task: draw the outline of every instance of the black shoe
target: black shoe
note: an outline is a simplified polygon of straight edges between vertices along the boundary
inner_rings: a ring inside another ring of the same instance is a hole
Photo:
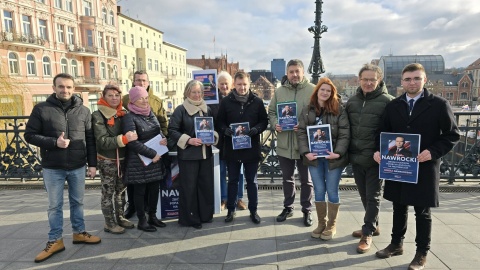
[[[261,222],[261,219],[257,213],[258,212],[253,212],[255,213],[250,213],[250,217],[253,223],[258,224]]]
[[[233,221],[236,215],[236,212],[234,211],[228,211],[228,213],[225,219],[225,222],[228,223]]]
[[[376,257],[381,258],[389,258],[393,256],[402,255],[403,253],[403,249],[402,245],[389,244],[385,249],[377,251],[376,253]]]
[[[309,210],[308,212],[304,212],[303,215],[303,221],[305,226],[309,227],[313,225],[313,221],[311,216],[311,212]]]
[[[277,216],[276,220],[277,222],[281,222],[285,221],[288,217],[292,217],[293,216],[293,212],[292,209],[284,208],[281,213]]]
[[[202,229],[202,224],[200,223],[196,224],[193,224],[192,227],[196,229]]]
[[[124,213],[124,217],[127,219],[129,219],[133,217],[136,212],[135,207],[133,205],[129,204],[128,205],[128,206],[125,211]]]
[[[149,214],[149,217],[147,223],[154,226],[159,227],[166,227],[166,224],[161,221],[157,219],[156,214],[152,213],[154,214]]]
[[[158,230],[153,226],[147,223],[147,221],[145,217],[141,218],[140,217],[137,225],[137,229],[148,232],[154,232]]]

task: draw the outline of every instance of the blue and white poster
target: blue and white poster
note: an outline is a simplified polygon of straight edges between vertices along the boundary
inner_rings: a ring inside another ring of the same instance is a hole
[[[298,124],[297,113],[297,106],[296,102],[284,102],[280,103],[277,103],[277,113],[278,125],[282,126],[282,131],[293,130],[294,126]]]
[[[235,132],[232,136],[232,142],[233,150],[244,149],[251,148],[251,137],[247,135],[250,130],[249,123],[247,122],[244,122],[240,123],[231,123],[230,128]]]
[[[194,118],[195,124],[195,137],[202,140],[202,144],[213,144],[215,140],[214,137],[214,128],[213,117],[196,117]]]
[[[416,134],[396,133],[390,133],[382,132],[380,136],[380,152],[381,158],[379,172],[381,179],[404,182],[415,184],[418,182],[418,173],[419,163],[417,157],[420,151],[420,135]]]
[[[204,99],[206,104],[218,104],[219,100],[217,88],[217,70],[213,69],[208,69],[206,70],[198,70],[192,71],[192,75],[195,80],[199,81],[203,84],[204,88],[204,95],[203,99]]]
[[[160,198],[159,202],[160,206],[159,208],[162,220],[164,218],[177,218],[179,211],[179,193],[178,189],[174,188],[175,181],[179,181],[178,177],[179,175],[179,170],[177,158],[176,156],[170,156],[171,161],[170,170],[166,170],[168,174],[165,181],[160,181]]]
[[[332,146],[330,124],[324,124],[322,125],[307,126],[307,130],[309,145],[310,152],[314,154],[317,158],[322,157],[329,156],[327,152],[332,152]]]

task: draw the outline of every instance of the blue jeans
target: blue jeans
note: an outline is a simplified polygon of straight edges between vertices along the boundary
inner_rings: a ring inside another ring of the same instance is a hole
[[[329,171],[328,164],[328,160],[324,158],[317,158],[317,166],[308,166],[310,172],[314,188],[315,202],[322,202],[326,201],[326,193],[328,196],[328,201],[332,203],[339,203],[340,200],[339,195],[339,184],[343,167],[337,168]]]
[[[243,163],[243,166],[245,170],[245,177],[247,184],[248,208],[252,214],[257,211],[258,199],[258,189],[257,176],[258,162],[250,162],[248,163]],[[239,174],[242,166],[242,162],[236,161],[228,161],[228,174],[229,178],[228,187],[228,192],[227,209],[232,212],[236,210],[238,198],[239,182]]]
[[[227,189],[227,183],[226,179],[227,173],[227,162],[224,160],[220,160],[220,180],[221,196],[221,200],[223,201],[227,201],[227,194],[228,196]],[[241,171],[239,177],[238,183],[239,181],[238,194],[238,199],[242,199],[243,198],[244,186],[244,179],[243,174]]]
[[[63,214],[64,184],[66,179],[68,186],[70,211],[70,218],[73,233],[80,233],[85,231],[84,214],[83,203],[85,187],[85,178],[86,168],[82,167],[74,170],[51,169],[43,168],[43,178],[46,191],[47,191],[49,203],[48,210],[48,217],[50,229],[49,236],[49,241],[55,241],[62,238],[63,228]]]

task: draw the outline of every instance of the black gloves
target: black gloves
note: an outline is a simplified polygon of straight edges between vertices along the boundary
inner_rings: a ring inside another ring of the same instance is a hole
[[[230,128],[225,128],[224,135],[227,136],[231,137],[234,133],[234,131]]]
[[[251,137],[256,135],[258,134],[258,130],[254,127],[252,127],[247,134],[247,135]]]

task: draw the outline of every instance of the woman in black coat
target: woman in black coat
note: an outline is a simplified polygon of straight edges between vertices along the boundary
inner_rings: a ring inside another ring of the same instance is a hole
[[[185,87],[183,104],[177,107],[170,118],[168,130],[170,143],[176,144],[180,178],[179,183],[179,224],[186,226],[191,226],[197,229],[202,228],[202,223],[213,221],[214,207],[214,184],[213,157],[211,145],[203,144],[201,139],[196,138],[194,117],[209,117],[213,115],[203,99],[204,88],[202,83],[193,79]],[[216,139],[218,139],[218,135],[214,132]]]
[[[261,149],[260,134],[266,129],[268,122],[268,117],[262,100],[249,90],[250,82],[249,76],[244,72],[237,72],[234,77],[234,88],[228,96],[223,99],[219,109],[217,120],[218,130],[225,136],[224,149],[225,158],[227,162],[228,174],[228,196],[227,205],[228,213],[225,222],[230,222],[234,220],[237,201],[238,184],[241,165],[243,164],[245,170],[244,175],[247,183],[248,205],[251,220],[256,224],[260,223],[260,218],[257,213],[258,196],[257,173],[259,163],[261,156]],[[230,124],[248,122],[250,130],[245,134],[251,138],[251,148],[234,150],[231,137],[235,133],[230,126]]]
[[[137,133],[138,139],[127,144],[127,149],[125,161],[124,183],[135,185],[134,192],[135,209],[139,220],[137,228],[144,231],[156,231],[156,227],[165,227],[166,224],[157,219],[156,212],[159,195],[159,190],[160,180],[165,176],[165,168],[162,162],[159,162],[161,157],[155,150],[145,145],[146,142],[160,134],[164,138],[160,140],[160,145],[166,145],[167,141],[161,131],[159,122],[151,110],[148,100],[148,92],[142,87],[136,86],[131,89],[129,93],[130,98],[128,106],[129,113],[123,118],[122,125],[123,134],[132,131]],[[145,216],[144,205],[144,197],[148,192],[148,222]],[[139,155],[152,159],[152,162],[147,166],[145,166]]]

